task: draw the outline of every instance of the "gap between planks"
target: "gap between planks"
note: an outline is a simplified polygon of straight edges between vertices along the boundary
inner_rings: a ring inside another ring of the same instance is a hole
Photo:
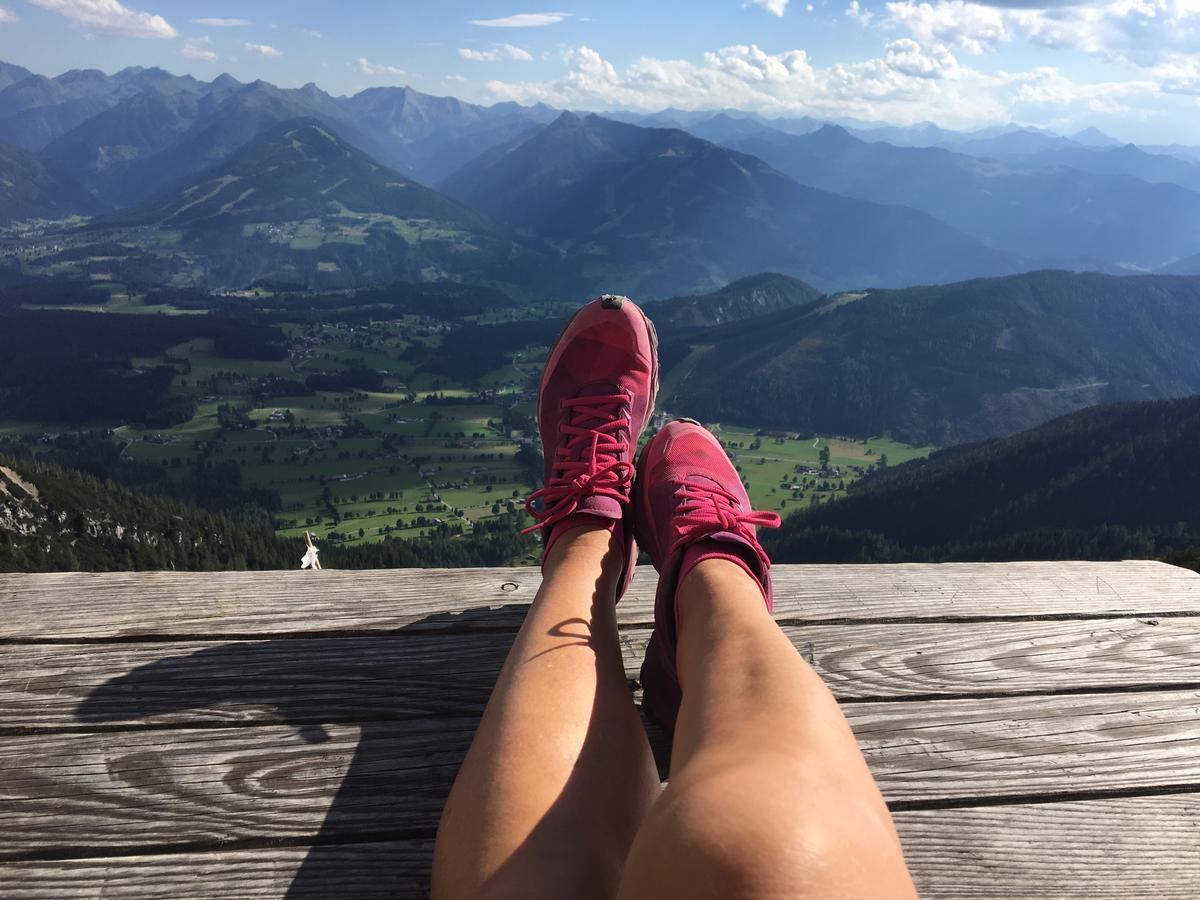
[[[0,657],[0,734],[39,729],[80,730],[146,726],[266,723],[301,713],[317,721],[355,721],[471,714],[482,711],[513,637],[506,633],[435,635],[418,632],[384,636],[186,643],[12,645]],[[912,701],[1154,691],[1200,686],[1200,617],[1162,620],[1124,619],[1030,623],[819,626],[784,626],[784,632],[844,704],[891,699]],[[625,629],[620,641],[627,677],[635,680],[650,632],[645,629]]]
[[[921,897],[954,900],[967,896],[981,900],[1021,900],[1049,896],[1085,900],[1142,896],[1191,899],[1200,876],[1200,796],[1191,795],[928,812],[899,812],[894,817]],[[226,848],[203,853],[165,852],[160,854],[9,863],[0,867],[0,894],[10,900],[70,900],[101,895],[143,900],[182,894],[227,900],[290,896],[352,896],[364,900],[428,897],[431,840],[359,841],[319,846]]]
[[[242,840],[295,840],[319,833],[329,841],[341,833],[363,831],[413,832],[435,827],[449,785],[475,732],[478,716],[341,725],[321,723],[301,716],[279,726],[10,737],[0,743],[0,828],[5,840],[0,858],[12,858],[65,846],[115,850],[167,843],[210,844]],[[1154,694],[1079,696],[1063,702],[1016,700],[865,703],[844,709],[885,798],[906,808],[960,806],[1045,799],[1186,790],[1200,784],[1200,691],[1166,691]]]
[[[536,568],[501,569],[215,573],[151,573],[0,575],[0,640],[10,642],[58,640],[135,640],[149,636],[240,637],[291,634],[386,632],[403,628],[436,631],[515,629],[541,581]],[[1150,560],[1109,563],[1075,562],[775,566],[776,618],[797,624],[851,622],[966,620],[1200,614],[1200,574]],[[617,609],[623,625],[651,623],[656,575],[641,566],[632,587]]]

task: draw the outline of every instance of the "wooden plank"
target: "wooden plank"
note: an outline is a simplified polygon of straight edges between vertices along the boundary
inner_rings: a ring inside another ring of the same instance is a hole
[[[919,703],[887,702],[846,705],[843,710],[888,802],[924,802],[970,797],[1028,797],[1112,790],[1146,790],[1169,786],[1200,784],[1200,690],[1166,692],[928,701]]]
[[[1200,880],[1200,795],[1189,794],[1014,806],[1002,806],[896,813],[896,821],[920,895],[927,900],[1029,900],[1035,898],[1094,900],[1101,898],[1195,898]]]
[[[383,718],[402,719],[481,714],[514,636],[510,631],[488,634],[417,635],[400,638],[379,636],[206,643],[59,645],[20,645],[5,647],[0,658],[0,729],[84,727],[118,724],[227,724],[305,721],[353,723]]]
[[[165,897],[186,897],[198,900],[264,900],[268,898],[340,898],[344,900],[389,900],[393,898],[428,898],[432,840],[414,841],[387,841],[308,847],[274,847],[197,853],[23,862],[0,865],[0,895],[9,900],[82,900],[101,897],[125,900],[160,900]]]
[[[368,722],[360,727],[300,720],[281,726],[145,730],[7,737],[0,745],[0,859],[51,850],[69,855],[177,844],[216,846],[229,841],[331,839],[345,833],[363,831],[413,835],[434,828],[448,786],[474,733],[474,717]],[[1107,791],[1151,791],[1166,785],[1200,785],[1200,691],[1148,693],[853,704],[844,708],[887,799],[903,804],[936,801],[976,805],[977,798],[1057,797]]]
[[[154,573],[0,575],[0,640],[70,640],[157,636],[242,636],[397,630],[403,628],[443,631],[516,628],[541,580],[536,568],[503,569],[217,573]],[[1030,563],[776,566],[776,616],[785,621],[817,623],[850,620],[976,618],[1047,616],[1132,616],[1141,614],[1200,613],[1200,574],[1148,560],[1111,563],[1065,562]],[[622,624],[650,624],[656,575],[644,567],[618,608]]]
[[[1041,804],[900,812],[895,817],[913,875],[923,898],[1008,900],[1152,897],[1191,900],[1200,881],[1200,794]],[[10,900],[79,900],[101,896],[129,900],[156,900],[167,895],[221,900],[263,900],[285,896],[343,898],[427,898],[431,840],[214,851],[210,852],[21,862],[0,865],[0,895]]]
[[[238,840],[305,841],[359,831],[407,834],[434,829],[448,789],[478,724],[474,717],[363,724],[359,726],[300,722],[279,726],[48,735],[0,741],[0,861],[38,850],[65,856],[95,855],[93,851],[186,845],[214,847]]]
[[[398,636],[280,639],[266,641],[12,645],[0,655],[0,729],[66,728],[117,723],[196,724],[285,722],[299,718],[324,722],[478,714],[485,704],[513,637],[511,632],[434,635],[419,633]],[[1200,684],[1200,617],[1153,620],[1121,619],[986,623],[785,626],[785,631],[841,699],[1114,689],[1166,688]],[[622,646],[628,677],[636,680],[649,632],[642,627],[623,631]]]

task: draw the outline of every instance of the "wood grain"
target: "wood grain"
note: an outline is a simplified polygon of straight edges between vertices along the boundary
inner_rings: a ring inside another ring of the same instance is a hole
[[[473,735],[474,717],[328,725],[298,717],[285,726],[121,731],[85,734],[44,734],[6,738],[0,745],[0,858],[74,846],[76,855],[170,843],[219,845],[227,841],[325,838],[362,830],[401,833],[433,828],[451,780]],[[1033,798],[1200,783],[1200,691],[1168,691],[1152,694],[1122,694],[854,704],[844,709],[886,798],[908,804],[953,801],[972,806],[977,798]]]
[[[511,569],[284,572],[250,573],[152,573],[0,575],[0,640],[65,640],[157,636],[240,636],[418,629],[440,631],[516,628],[541,581],[536,568]],[[776,617],[799,623],[849,620],[969,618],[978,619],[1019,616],[1128,616],[1158,613],[1200,613],[1200,574],[1148,560],[1115,563],[1047,562],[1030,563],[776,566]],[[651,623],[656,575],[644,566],[617,610],[623,625]]]
[[[510,633],[417,634],[257,641],[11,645],[0,656],[0,729],[67,728],[117,724],[226,724],[283,722],[296,717],[322,723],[480,714],[514,636]],[[785,631],[841,700],[1108,689],[1140,690],[1200,684],[1200,617],[1160,619],[1117,619],[996,623],[785,626]],[[627,676],[636,680],[650,631],[633,627],[621,633]]]
[[[448,718],[350,726],[298,721],[286,726],[121,732],[5,739],[0,746],[0,860],[42,849],[69,856],[95,855],[95,851],[178,845],[217,846],[237,840],[305,841],[346,832],[408,833],[434,828],[452,779],[474,734],[477,718]]]
[[[1136,897],[1192,899],[1200,879],[1200,794],[1026,805],[901,812],[895,818],[920,895],[928,900],[1033,900],[1037,898],[1096,900]],[[213,900],[263,900],[282,897],[296,884],[291,896],[355,898],[361,900],[428,897],[430,840],[334,844],[317,848],[262,848],[194,853],[7,863],[0,866],[0,895],[10,900],[78,900],[97,897],[148,900],[182,895]],[[297,885],[295,879],[303,863],[306,870]]]
[[[1153,789],[1166,785],[1200,784],[1200,691],[1189,690],[1142,693],[927,701],[922,703],[889,702],[856,704],[842,707],[875,777],[888,801],[925,802],[965,797],[1030,798],[1042,795],[1086,793],[1090,791]]]
[[[1200,880],[1200,794],[1030,805],[902,812],[894,816],[919,893],[926,900],[1031,900],[1037,898],[1092,900],[1096,898],[1195,898]]]
[[[426,896],[431,832],[505,654],[541,579],[535,569],[454,571],[0,575],[0,892],[1,898],[136,897]],[[1153,562],[776,567],[777,614],[791,640],[836,692],[896,818],[923,897],[1193,897],[1200,870],[1200,794],[1181,793],[1200,785],[1200,575]],[[653,571],[642,570],[619,609],[626,669],[635,676],[652,619]]]
[[[265,900],[269,898],[338,898],[342,900],[384,900],[394,898],[428,899],[432,841],[385,841],[310,847],[267,847],[250,850],[221,850],[212,852],[10,863],[0,866],[0,895],[9,900],[81,900],[100,897],[124,900],[160,900],[177,896],[202,900]]]

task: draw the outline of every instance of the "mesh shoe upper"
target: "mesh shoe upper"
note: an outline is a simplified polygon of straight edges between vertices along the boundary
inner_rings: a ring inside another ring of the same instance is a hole
[[[635,528],[639,544],[645,548],[660,575],[655,602],[655,624],[641,671],[645,707],[654,719],[668,731],[673,730],[682,698],[675,658],[678,630],[678,587],[685,574],[681,569],[689,548],[698,547],[699,556],[709,554],[737,560],[759,583],[768,611],[771,607],[770,560],[757,539],[756,527],[777,527],[781,521],[774,512],[754,512],[742,482],[718,441],[707,431],[694,422],[678,421],[669,424],[644,447],[638,466],[638,485],[635,501]]]
[[[657,340],[649,320],[633,302],[620,297],[603,297],[586,304],[572,317],[550,350],[539,389],[538,424],[545,455],[545,486],[531,495],[526,508],[538,522],[528,530],[545,529],[547,550],[556,536],[555,526],[569,517],[588,515],[620,522],[628,509],[634,473],[634,456],[638,438],[649,420],[657,390]]]

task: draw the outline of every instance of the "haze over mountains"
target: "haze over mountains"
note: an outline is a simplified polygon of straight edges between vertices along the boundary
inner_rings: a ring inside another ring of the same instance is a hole
[[[642,128],[602,118],[565,113],[548,126],[486,153],[443,182],[444,190],[498,219],[540,234],[578,262],[581,280],[595,291],[610,283],[635,296],[661,296],[685,286],[719,283],[764,270],[782,271],[823,287],[852,283],[873,285],[951,280],[982,272],[990,274],[1017,271],[1019,262],[913,209],[862,202],[800,185],[754,157],[737,154],[676,129]]]
[[[1183,147],[1159,153],[1120,144],[1093,129],[1068,138],[1014,126],[961,134],[926,125],[906,129],[851,122],[850,131],[809,118],[768,120],[743,114],[666,111],[652,116],[619,115],[637,124],[508,103],[485,107],[402,88],[374,88],[350,97],[333,97],[311,84],[295,90],[221,76],[209,82],[135,66],[110,76],[94,70],[71,71],[52,79],[0,63],[0,141],[20,147],[0,152],[0,221],[109,213],[87,232],[63,233],[70,254],[85,259],[88,239],[128,248],[121,270],[126,276],[228,288],[245,275],[291,279],[313,287],[362,286],[389,272],[364,236],[335,227],[298,239],[308,223],[356,209],[327,194],[329,181],[292,179],[286,204],[265,201],[262,186],[240,200],[218,191],[243,232],[199,227],[198,215],[147,217],[147,209],[167,209],[186,189],[236,175],[224,167],[240,153],[265,165],[272,155],[248,147],[284,122],[311,122],[358,154],[359,163],[397,172],[425,199],[397,214],[383,197],[356,211],[395,217],[389,250],[410,261],[394,270],[429,278],[479,277],[528,298],[616,289],[650,299],[712,289],[739,277],[770,270],[802,278],[821,291],[938,282],[1052,266],[1113,272],[1200,272],[1200,167]],[[266,225],[286,226],[293,235],[285,247],[321,257],[298,264],[276,249],[257,267],[230,269],[219,260],[251,253]],[[158,246],[186,238],[188,266],[175,266],[146,235],[145,224],[164,233]],[[459,209],[454,235],[430,226],[433,209]],[[459,257],[473,261],[460,272],[444,262]],[[136,221],[143,230],[136,236],[117,231]]]
[[[992,246],[1043,264],[1073,268],[1155,270],[1191,253],[1200,243],[1200,194],[1190,188],[1200,187],[1200,166],[1170,157],[1147,154],[1135,148],[1088,149],[1077,146],[1033,152],[1024,162],[983,158],[938,147],[898,147],[883,142],[865,143],[838,126],[828,125],[802,137],[768,130],[726,141],[727,146],[760,157],[801,182],[862,199],[899,204],[922,210]]]

